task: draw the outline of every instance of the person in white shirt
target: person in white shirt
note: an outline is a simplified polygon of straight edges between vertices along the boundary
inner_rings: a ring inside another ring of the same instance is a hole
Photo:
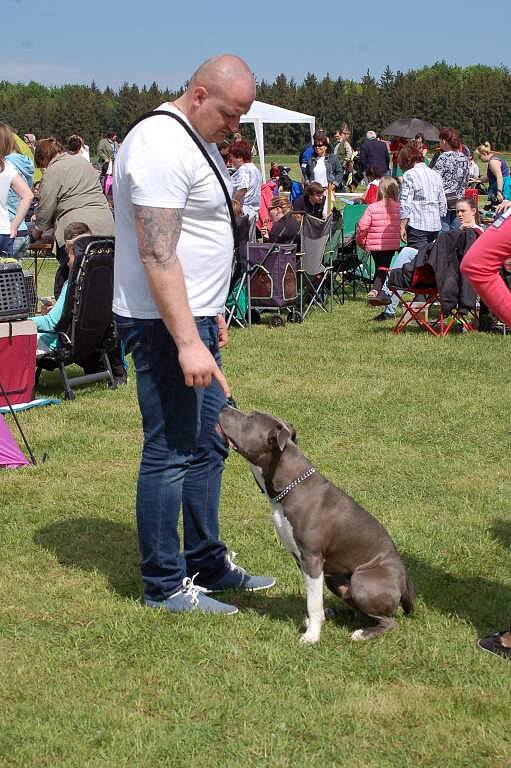
[[[233,199],[238,201],[242,204],[243,213],[248,215],[250,220],[257,218],[259,212],[261,200],[261,185],[262,181],[261,174],[256,165],[252,161],[252,153],[250,144],[243,140],[230,143],[229,150],[229,164],[236,169],[231,178],[233,189]]]
[[[236,56],[221,55],[204,62],[195,73],[183,95],[159,108],[166,113],[145,118],[129,131],[120,148],[114,164],[113,194],[116,214],[116,233],[113,310],[117,328],[136,369],[138,399],[143,421],[144,439],[137,490],[137,519],[145,606],[180,612],[196,610],[213,613],[236,613],[235,607],[208,597],[206,593],[232,588],[250,591],[272,587],[274,578],[253,576],[234,564],[218,534],[218,514],[222,469],[229,449],[215,428],[219,412],[232,391],[220,368],[220,349],[228,340],[223,312],[230,280],[233,251],[233,238],[228,204],[232,191],[229,176],[216,145],[238,128],[240,116],[247,113],[255,96],[255,81],[246,63]],[[182,506],[184,547],[181,553],[177,524]],[[209,161],[214,164],[226,188],[228,199]],[[178,116],[193,134],[192,138],[172,115]],[[201,144],[209,158],[204,156],[195,141]]]
[[[304,178],[309,183],[313,181],[317,182],[326,190],[332,192],[338,189],[342,188],[343,174],[343,169],[338,157],[331,150],[328,140],[325,136],[319,136],[315,135],[314,142],[314,153],[308,161],[304,171]]]
[[[410,144],[402,148],[398,157],[398,164],[403,171],[399,197],[400,206],[401,238],[410,247],[418,249],[437,239],[442,223],[442,219],[447,213],[447,202],[443,184],[440,175],[425,165],[421,150]]]
[[[14,241],[17,235],[18,227],[23,221],[28,211],[33,198],[33,194],[30,188],[18,173],[16,167],[5,157],[13,151],[14,141],[13,133],[7,124],[0,122],[0,256],[12,257]],[[14,217],[10,219],[8,207],[8,196],[11,189],[18,195],[19,200]]]

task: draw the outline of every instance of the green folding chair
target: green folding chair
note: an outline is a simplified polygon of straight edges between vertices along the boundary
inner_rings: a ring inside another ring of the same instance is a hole
[[[347,286],[351,287],[353,299],[355,298],[357,285],[362,284],[366,292],[369,290],[374,272],[374,263],[370,254],[356,244],[356,227],[367,206],[362,204],[345,205],[342,212],[343,218],[342,228],[338,237],[337,252],[333,254],[332,262],[333,272],[334,298],[344,304]],[[336,246],[332,245],[331,252],[335,250]],[[337,233],[331,237],[336,237]]]

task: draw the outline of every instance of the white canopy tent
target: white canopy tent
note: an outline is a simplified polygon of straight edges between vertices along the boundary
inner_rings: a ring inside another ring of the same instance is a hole
[[[254,101],[248,113],[240,117],[240,123],[253,123],[255,128],[255,133],[262,177],[264,182],[266,180],[265,163],[264,138],[264,123],[276,124],[289,123],[309,124],[312,139],[315,129],[315,117],[302,113],[258,101]]]

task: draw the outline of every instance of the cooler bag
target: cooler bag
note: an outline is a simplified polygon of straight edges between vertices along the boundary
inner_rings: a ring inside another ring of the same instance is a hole
[[[37,334],[35,323],[30,320],[10,322],[0,322],[0,382],[9,400],[12,405],[32,401],[35,382]],[[8,405],[0,387],[0,406]]]

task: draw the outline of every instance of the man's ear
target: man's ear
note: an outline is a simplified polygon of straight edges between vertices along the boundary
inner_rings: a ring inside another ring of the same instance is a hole
[[[270,442],[278,446],[279,450],[282,452],[285,448],[288,442],[292,437],[290,429],[286,425],[282,424],[273,429],[270,435]]]

